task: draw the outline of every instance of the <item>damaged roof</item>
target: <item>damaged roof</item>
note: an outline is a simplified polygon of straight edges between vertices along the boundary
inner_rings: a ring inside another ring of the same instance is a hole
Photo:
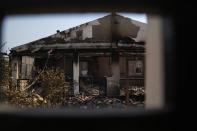
[[[54,34],[49,36],[26,44],[15,47],[11,49],[11,53],[13,51],[19,52],[28,51],[35,52],[41,49],[49,49],[53,48],[58,49],[92,49],[90,48],[97,49],[103,49],[111,47],[111,43],[114,42],[118,42],[118,41],[123,39],[128,38],[133,42],[145,42],[146,40],[146,28],[147,24],[137,21],[131,19],[117,14],[111,14],[101,18],[88,22],[72,28],[62,31],[56,30],[58,31]],[[132,46],[142,46],[140,45],[132,44],[134,45]],[[130,44],[129,46],[126,47],[130,47]]]

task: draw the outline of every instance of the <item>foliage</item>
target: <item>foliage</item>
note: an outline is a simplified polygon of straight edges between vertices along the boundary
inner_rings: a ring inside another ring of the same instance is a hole
[[[9,75],[8,66],[9,68],[8,64],[9,65],[8,61],[6,61],[5,56],[6,55],[8,54],[6,53],[1,52],[3,51],[3,47],[4,47],[6,43],[4,42],[5,43],[0,43],[0,86],[7,86],[8,84],[8,75],[9,77],[8,73]]]
[[[0,100],[1,102],[5,101],[6,97],[5,92],[8,88],[9,86],[9,79],[10,81],[9,76],[9,61],[5,59],[6,58],[2,55],[0,55]]]
[[[40,82],[42,90],[41,94],[47,101],[47,103],[50,103],[52,105],[60,104],[65,101],[68,95],[69,85],[69,83],[65,82],[65,80],[64,71],[62,69],[58,68],[46,68],[44,72],[40,75],[38,82],[39,84]]]
[[[39,95],[33,92],[29,93],[27,91],[13,90],[8,90],[6,93],[6,94],[8,97],[8,101],[10,104],[15,106],[18,107],[22,108],[27,107],[38,107],[44,105],[45,103],[44,99]]]
[[[23,91],[17,90],[16,91],[17,88],[16,87],[12,87],[6,91],[6,93],[7,99],[10,104],[21,108],[28,107],[32,108],[33,107],[55,107],[60,105],[60,106],[66,101],[68,89],[69,89],[69,85],[64,79],[64,71],[58,68],[46,68],[40,75],[36,85],[40,85],[40,87],[34,87],[35,89],[31,89]],[[39,89],[43,90],[40,92],[37,90],[35,90],[36,88]]]
[[[0,56],[1,57],[0,60],[0,86],[8,86],[9,84],[9,61],[5,60],[4,56]]]

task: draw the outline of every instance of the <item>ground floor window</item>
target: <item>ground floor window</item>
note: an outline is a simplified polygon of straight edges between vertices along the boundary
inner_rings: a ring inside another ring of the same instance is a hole
[[[89,75],[88,74],[88,61],[80,61],[80,75],[85,76]]]
[[[23,79],[26,79],[31,78],[32,74],[31,76],[33,65],[34,59],[32,57],[28,56],[22,56],[22,68],[21,75]]]
[[[143,75],[143,61],[141,60],[128,60],[128,76],[134,76],[139,75]]]

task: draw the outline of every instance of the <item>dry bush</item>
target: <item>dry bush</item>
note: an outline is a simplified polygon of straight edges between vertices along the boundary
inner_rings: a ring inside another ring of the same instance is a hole
[[[9,104],[11,104],[12,105],[20,108],[35,107],[43,106],[45,103],[44,99],[39,95],[33,92],[22,91],[16,90],[8,90],[6,93],[8,100]]]
[[[8,86],[9,84],[9,69],[10,71],[9,66],[9,61],[5,60],[6,59],[2,56],[0,56],[0,86]]]
[[[0,56],[0,102],[4,102],[6,99],[6,90],[8,89],[9,85],[9,79],[10,81],[9,74],[9,69],[10,71],[9,66],[9,61],[5,59],[5,57],[1,55]]]
[[[46,99],[48,104],[52,104],[50,105],[53,106],[59,104],[61,105],[61,103],[65,102],[68,95],[68,91],[70,87],[68,82],[65,82],[65,78],[64,71],[62,69],[58,68],[46,68],[44,72],[41,74],[38,82],[41,84],[42,91],[41,96],[42,96]]]
[[[17,88],[13,87],[7,90],[6,93],[8,103],[17,107],[22,108],[31,107],[29,108],[36,107],[52,107],[61,106],[66,100],[69,87],[69,85],[64,79],[64,71],[58,68],[47,68],[44,70],[45,71],[41,73],[37,82],[41,87],[39,87],[42,91],[43,92],[39,92],[33,89],[25,90],[26,91],[15,90],[13,90]]]

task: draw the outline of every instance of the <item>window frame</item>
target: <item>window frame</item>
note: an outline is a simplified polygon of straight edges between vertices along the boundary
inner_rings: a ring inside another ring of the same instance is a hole
[[[21,78],[24,79],[31,79],[32,78],[32,74],[31,74],[33,69],[34,59],[33,57],[29,56],[22,56],[21,69]],[[24,57],[24,61],[23,59]]]
[[[126,60],[126,64],[127,68],[126,66],[127,72],[127,76],[129,77],[133,77],[142,76],[140,77],[144,76],[144,70],[145,72],[144,67],[144,62],[143,58],[138,59],[140,58],[136,59],[128,58]],[[129,69],[130,71],[129,65],[129,61],[131,61],[135,63],[134,67],[135,65],[134,69],[135,68],[134,70],[136,70],[136,68],[137,61],[141,61],[142,65],[142,73],[136,73],[136,71],[133,73],[133,75],[128,74],[130,73]]]

